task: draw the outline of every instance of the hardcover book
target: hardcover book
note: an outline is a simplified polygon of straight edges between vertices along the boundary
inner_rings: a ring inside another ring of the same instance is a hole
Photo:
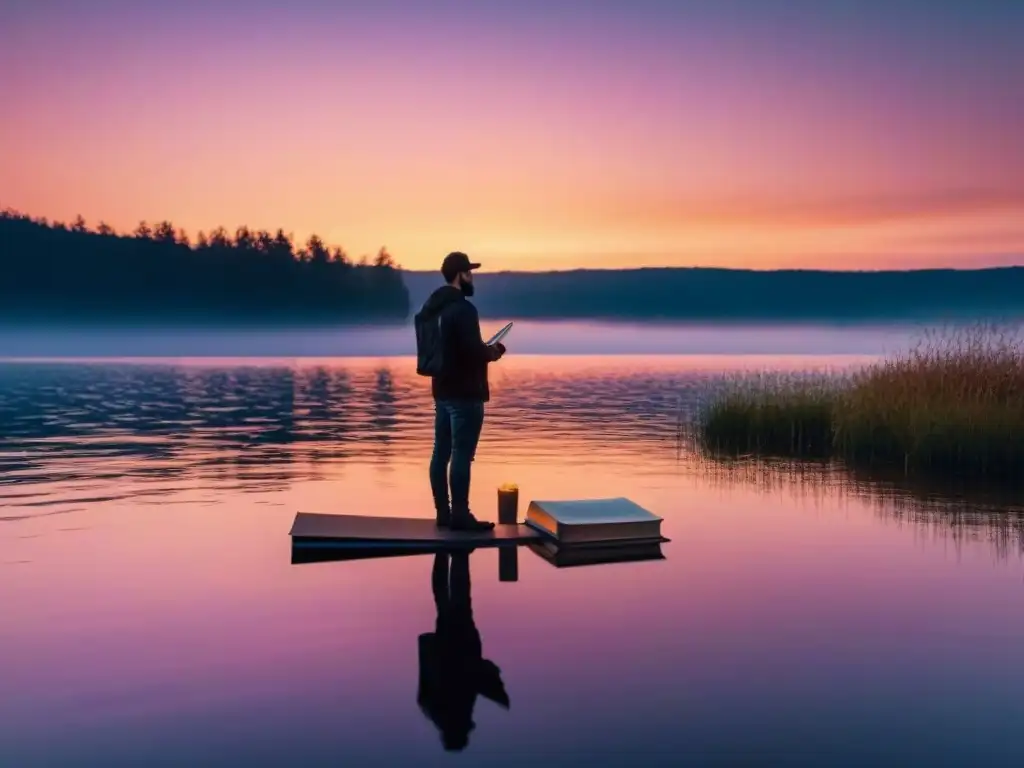
[[[610,542],[662,541],[661,528],[662,519],[626,498],[560,501],[532,501],[527,509],[526,524],[562,544],[584,544]]]

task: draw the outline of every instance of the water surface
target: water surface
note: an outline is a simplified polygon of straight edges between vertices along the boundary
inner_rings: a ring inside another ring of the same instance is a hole
[[[511,707],[478,699],[462,764],[518,766],[535,759],[553,765],[943,765],[1020,764],[1024,679],[1020,511],[1012,506],[949,503],[909,484],[846,475],[835,468],[784,472],[710,465],[693,457],[678,427],[725,376],[742,370],[832,368],[862,363],[853,356],[522,356],[501,363],[473,477],[472,503],[479,515],[493,516],[496,485],[517,481],[524,499],[625,495],[665,517],[665,560],[559,569],[525,549],[517,554],[518,581],[499,581],[499,554],[478,550],[470,558],[473,614],[485,657],[497,664]],[[430,556],[293,565],[287,533],[296,510],[425,516],[431,416],[427,387],[403,357],[324,359],[222,359],[11,362],[0,365],[0,606],[0,765],[450,765],[439,730],[417,705],[420,635],[435,629]]]

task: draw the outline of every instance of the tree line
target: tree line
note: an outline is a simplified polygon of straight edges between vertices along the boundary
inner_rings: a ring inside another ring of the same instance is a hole
[[[584,269],[560,272],[499,272],[486,275],[486,287],[474,301],[483,317],[499,319],[575,319],[742,322],[779,321],[849,321],[942,322],[984,318],[998,321],[1024,318],[1024,267],[893,270],[885,271],[761,270],[692,267],[666,268]],[[414,305],[428,295],[438,280],[433,273],[407,272],[402,275]]]
[[[355,264],[340,247],[329,247],[315,234],[299,248],[281,228],[274,233],[241,226],[231,235],[222,227],[197,235],[194,243],[168,220],[151,225],[143,220],[132,233],[119,233],[103,221],[91,229],[80,215],[70,224],[37,218],[9,209],[0,211],[0,264],[5,278],[0,282],[0,315],[9,319],[68,320],[303,322],[405,319],[409,311],[409,296],[398,266],[385,247],[372,259],[365,257]]]

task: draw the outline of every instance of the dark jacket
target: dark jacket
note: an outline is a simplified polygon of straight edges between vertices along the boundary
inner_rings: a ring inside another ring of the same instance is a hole
[[[487,346],[482,338],[477,308],[465,298],[460,290],[452,286],[445,285],[434,291],[424,304],[423,310],[431,313],[440,311],[443,367],[441,375],[432,377],[432,393],[435,400],[452,399],[465,399],[485,402],[489,400],[488,364],[496,358],[496,350]]]

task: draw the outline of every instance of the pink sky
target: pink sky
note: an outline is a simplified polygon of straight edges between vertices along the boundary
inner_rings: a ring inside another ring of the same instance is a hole
[[[963,10],[925,14],[773,16],[754,3],[745,15],[680,10],[649,0],[613,12],[604,4],[547,17],[534,4],[428,17],[390,0],[373,10],[298,4],[289,12],[229,2],[146,11],[118,2],[98,2],[88,15],[49,1],[16,10],[0,39],[0,66],[16,75],[0,83],[5,115],[0,124],[0,204],[49,219],[105,221],[122,231],[166,218],[190,233],[224,227],[283,228],[303,240],[313,231],[357,257],[386,245],[404,267],[433,269],[449,249],[467,250],[492,269],[689,265],[850,268],[987,265],[1024,262],[1024,67],[1021,14],[982,3],[966,20]]]

